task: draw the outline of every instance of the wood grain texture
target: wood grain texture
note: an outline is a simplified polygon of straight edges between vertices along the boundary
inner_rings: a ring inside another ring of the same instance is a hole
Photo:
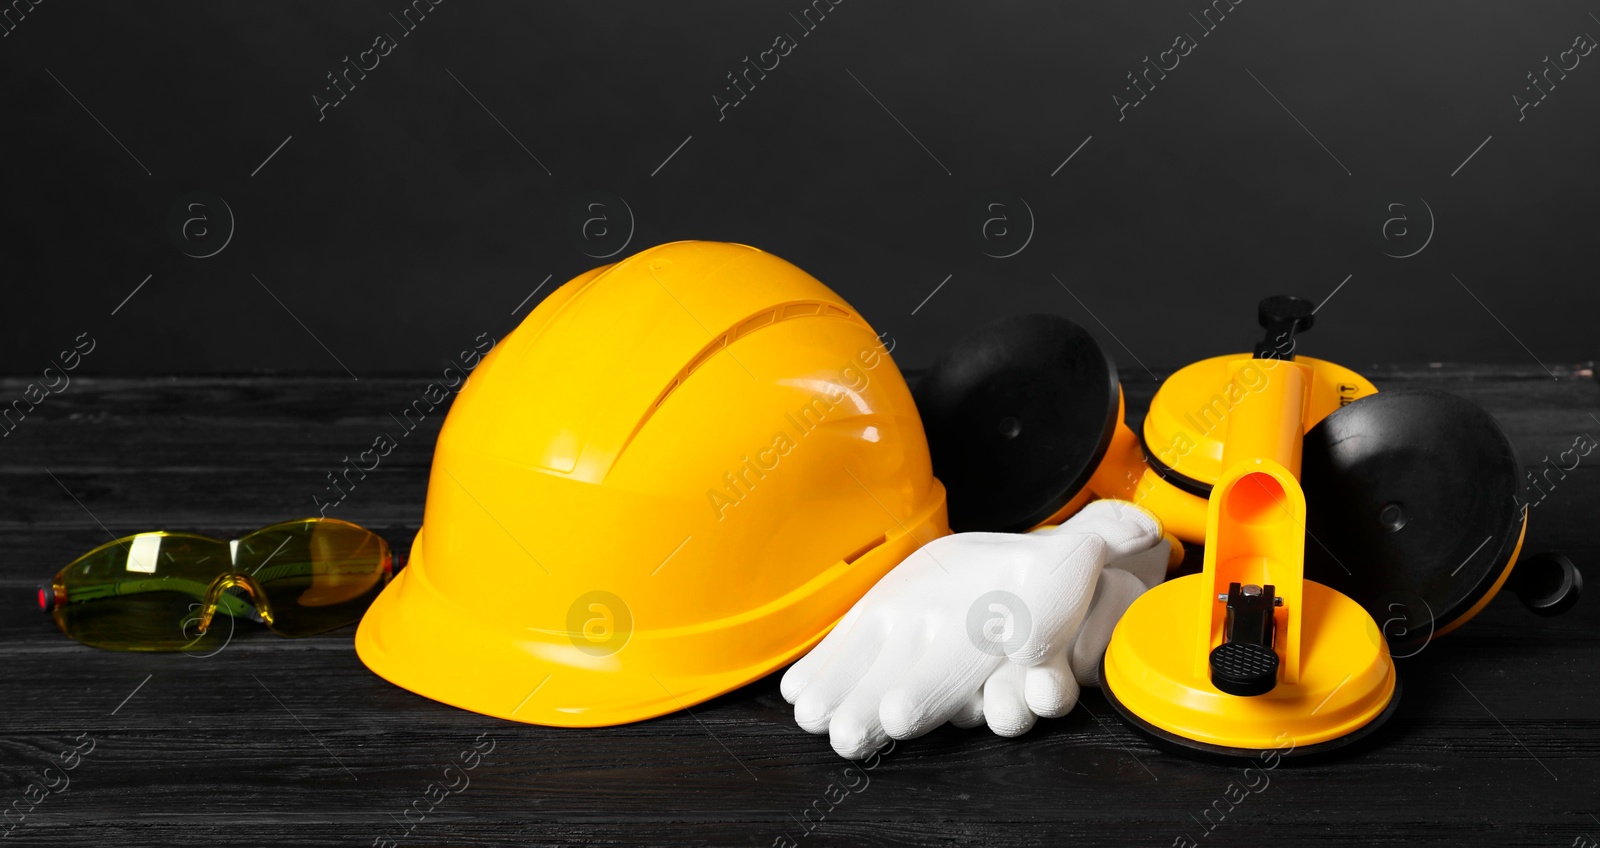
[[[1160,754],[1122,728],[1097,691],[1075,712],[1015,740],[948,728],[899,746],[862,780],[819,739],[797,728],[772,676],[687,712],[617,729],[565,730],[508,723],[447,707],[398,689],[366,671],[353,653],[353,628],[300,641],[244,632],[214,657],[120,654],[76,646],[33,608],[32,588],[77,554],[115,535],[161,527],[227,534],[310,513],[341,458],[400,428],[391,417],[420,395],[429,377],[352,380],[322,378],[76,379],[0,441],[0,629],[0,806],[22,799],[30,781],[60,782],[61,755],[94,740],[59,791],[45,796],[5,838],[18,845],[372,845],[385,836],[403,845],[772,845],[785,835],[805,845],[1171,845],[1185,835],[1200,844],[1566,845],[1600,836],[1593,769],[1600,758],[1600,719],[1597,715],[1600,604],[1591,598],[1565,617],[1539,620],[1507,595],[1471,623],[1401,664],[1406,696],[1401,713],[1377,746],[1325,766],[1276,769],[1208,832],[1200,823],[1243,771]],[[1600,435],[1600,392],[1587,369],[1516,370],[1449,368],[1368,370],[1380,387],[1431,386],[1463,394],[1497,415],[1530,465],[1566,449],[1579,434]],[[371,526],[404,550],[418,525],[441,409],[410,435],[331,514]],[[1600,453],[1585,459],[1532,511],[1528,550],[1563,549],[1583,567],[1600,561]],[[459,793],[449,795],[407,833],[399,819],[481,735],[494,746]],[[1124,383],[1135,418],[1156,385],[1140,372]],[[24,381],[0,380],[6,397],[19,394]]]

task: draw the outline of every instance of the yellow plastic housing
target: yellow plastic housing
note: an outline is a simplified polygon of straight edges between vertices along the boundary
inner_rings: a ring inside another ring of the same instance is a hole
[[[468,710],[517,721],[560,726],[602,726],[641,720],[692,706],[778,669],[814,645],[879,578],[922,544],[948,533],[944,489],[932,475],[926,440],[908,388],[878,335],[843,299],[803,271],[754,247],[710,242],[679,242],[656,247],[580,276],[554,292],[487,356],[453,404],[436,446],[423,524],[407,565],[364,617],[355,640],[359,656],[374,672],[409,690]]]
[[[1096,497],[1132,500],[1160,516],[1168,530],[1184,541],[1201,545],[1205,538],[1207,499],[1170,483],[1146,460],[1146,448],[1158,464],[1203,485],[1214,485],[1225,467],[1223,453],[1231,412],[1272,386],[1272,375],[1279,360],[1259,360],[1244,352],[1214,357],[1192,363],[1169,376],[1153,398],[1143,425],[1144,442],[1119,419],[1110,449],[1088,485]],[[1305,401],[1299,424],[1301,435],[1343,405],[1378,391],[1372,383],[1347,367],[1300,355],[1290,362],[1308,369]]]

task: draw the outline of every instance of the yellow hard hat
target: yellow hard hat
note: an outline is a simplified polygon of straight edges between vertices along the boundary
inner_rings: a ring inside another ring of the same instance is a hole
[[[876,581],[921,545],[948,533],[944,488],[932,475],[926,439],[908,388],[877,333],[837,294],[788,262],[746,245],[689,241],[662,245],[577,277],[553,293],[484,359],[454,402],[437,443],[423,521],[408,563],[367,612],[356,635],[357,654],[370,669],[399,686],[451,705],[504,719],[558,726],[605,726],[646,719],[692,706],[766,675],[810,649]]]

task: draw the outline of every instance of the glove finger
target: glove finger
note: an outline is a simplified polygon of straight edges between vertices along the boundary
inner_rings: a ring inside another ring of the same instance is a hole
[[[1056,535],[1088,533],[1100,536],[1106,543],[1108,560],[1115,560],[1147,549],[1162,539],[1162,523],[1149,511],[1128,501],[1105,499],[1092,502],[1058,527],[1038,532]]]
[[[781,694],[789,704],[793,704],[815,676],[826,666],[831,658],[838,653],[840,647],[862,616],[866,605],[859,600],[822,640],[788,669],[783,676],[780,685]]]
[[[949,719],[950,723],[960,728],[967,729],[976,727],[984,723],[983,700],[983,694],[981,689],[966,700]]]
[[[887,743],[889,738],[880,719],[880,709],[885,693],[894,683],[901,670],[915,663],[923,653],[926,646],[922,621],[911,620],[903,623],[888,634],[882,644],[882,649],[866,671],[838,704],[828,725],[831,745],[837,753],[849,759],[859,759],[867,757]]]
[[[936,636],[920,659],[906,670],[884,696],[880,710],[882,725],[893,739],[907,739],[922,735],[951,719],[982,686],[994,669],[1005,662],[1005,658],[992,648],[987,651],[980,649],[974,641],[983,637],[969,635],[964,627],[947,627]]]
[[[819,734],[828,732],[830,723],[838,707],[863,679],[888,644],[892,634],[889,625],[874,616],[866,616],[847,630],[826,658],[826,662],[814,673],[795,697],[795,718],[798,725],[809,732]]]
[[[1146,589],[1144,583],[1131,573],[1115,568],[1107,568],[1102,571],[1089,612],[1070,652],[1070,662],[1073,675],[1080,686],[1099,687],[1099,668],[1116,625],[1125,611]]]
[[[1005,737],[1019,736],[1031,729],[1037,718],[1028,706],[1024,691],[1028,668],[1013,662],[1006,662],[993,672],[983,686],[984,714],[989,727],[995,734]]]
[[[1145,550],[1112,560],[1107,561],[1106,568],[1117,568],[1130,573],[1139,578],[1146,586],[1152,588],[1165,580],[1169,566],[1176,564],[1182,560],[1182,545],[1174,538],[1164,537],[1162,543],[1156,544]]]
[[[1036,666],[1027,667],[1024,690],[1027,706],[1036,715],[1042,718],[1056,718],[1068,714],[1076,705],[1080,692],[1080,686],[1075,678],[1068,651],[1061,649]]]

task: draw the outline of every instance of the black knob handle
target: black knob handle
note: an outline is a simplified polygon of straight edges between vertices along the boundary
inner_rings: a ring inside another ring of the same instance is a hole
[[[1529,610],[1544,616],[1560,615],[1573,607],[1581,595],[1583,581],[1581,573],[1568,557],[1558,552],[1544,552],[1521,558],[1516,564],[1508,581],[1508,585]]]
[[[1265,694],[1275,687],[1279,662],[1278,656],[1271,648],[1249,642],[1227,642],[1216,647],[1211,653],[1209,659],[1213,685],[1219,690],[1227,694],[1239,696],[1255,696]]]
[[[1280,660],[1273,648],[1275,633],[1274,611],[1277,604],[1274,586],[1242,585],[1236,582],[1230,584],[1228,595],[1218,597],[1227,602],[1227,616],[1223,643],[1212,650],[1209,656],[1212,683],[1219,691],[1236,696],[1257,696],[1269,692],[1275,687]]]
[[[1293,359],[1294,335],[1312,328],[1316,306],[1304,298],[1280,295],[1263,298],[1258,305],[1258,322],[1266,332],[1264,340],[1255,347],[1255,358]]]

